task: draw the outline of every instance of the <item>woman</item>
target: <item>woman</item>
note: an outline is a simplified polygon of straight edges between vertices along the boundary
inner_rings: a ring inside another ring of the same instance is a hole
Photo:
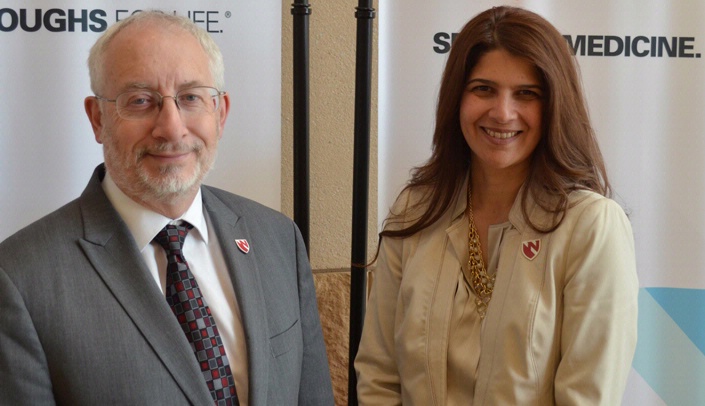
[[[575,61],[563,37],[550,23],[532,12],[512,7],[495,7],[480,14],[467,23],[453,44],[442,80],[437,111],[432,156],[426,164],[418,168],[393,207],[382,234],[361,343],[355,365],[358,376],[358,397],[360,405],[564,405],[569,404],[620,405],[636,343],[637,303],[638,288],[632,230],[624,211],[612,200],[604,163],[589,121]]]

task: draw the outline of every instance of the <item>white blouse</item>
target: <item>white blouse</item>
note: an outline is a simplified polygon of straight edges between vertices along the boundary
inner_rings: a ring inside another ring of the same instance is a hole
[[[467,266],[468,256],[467,251],[457,282],[452,309],[448,347],[447,402],[448,406],[462,405],[467,406],[472,404],[476,379],[476,374],[482,346],[481,339],[481,333],[483,324],[476,309],[475,296],[469,284],[471,277]],[[490,226],[488,236],[488,247],[481,248],[488,253],[489,264],[486,264],[489,274],[496,274],[498,267],[500,248],[505,234],[512,226],[510,222]],[[492,300],[488,306],[492,305]]]

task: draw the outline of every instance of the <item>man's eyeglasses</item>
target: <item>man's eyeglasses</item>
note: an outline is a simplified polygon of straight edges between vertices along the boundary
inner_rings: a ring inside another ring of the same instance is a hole
[[[180,90],[175,96],[164,96],[153,90],[145,89],[131,90],[120,94],[114,99],[109,99],[96,95],[95,97],[100,100],[115,103],[117,112],[120,117],[127,120],[135,120],[149,118],[156,116],[161,109],[164,98],[172,98],[175,102],[178,109],[184,114],[189,114],[212,113],[218,110],[220,105],[220,97],[227,93],[212,87],[200,86]]]

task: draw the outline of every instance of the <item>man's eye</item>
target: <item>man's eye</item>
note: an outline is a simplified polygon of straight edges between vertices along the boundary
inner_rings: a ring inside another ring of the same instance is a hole
[[[189,105],[193,106],[203,104],[204,100],[202,96],[196,93],[187,93],[185,94],[180,94],[179,97],[179,103],[183,105]]]
[[[124,105],[128,107],[142,107],[149,106],[153,104],[154,97],[148,94],[133,94],[126,98]]]

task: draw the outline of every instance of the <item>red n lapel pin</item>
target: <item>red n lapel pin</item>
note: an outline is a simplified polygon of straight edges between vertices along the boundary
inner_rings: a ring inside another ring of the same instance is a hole
[[[246,254],[248,253],[250,249],[250,245],[246,239],[236,239],[235,242],[237,246],[240,250],[241,251]]]
[[[535,239],[537,240],[525,241],[522,244],[522,253],[527,259],[532,260],[537,256],[540,250],[541,246],[541,239]]]

